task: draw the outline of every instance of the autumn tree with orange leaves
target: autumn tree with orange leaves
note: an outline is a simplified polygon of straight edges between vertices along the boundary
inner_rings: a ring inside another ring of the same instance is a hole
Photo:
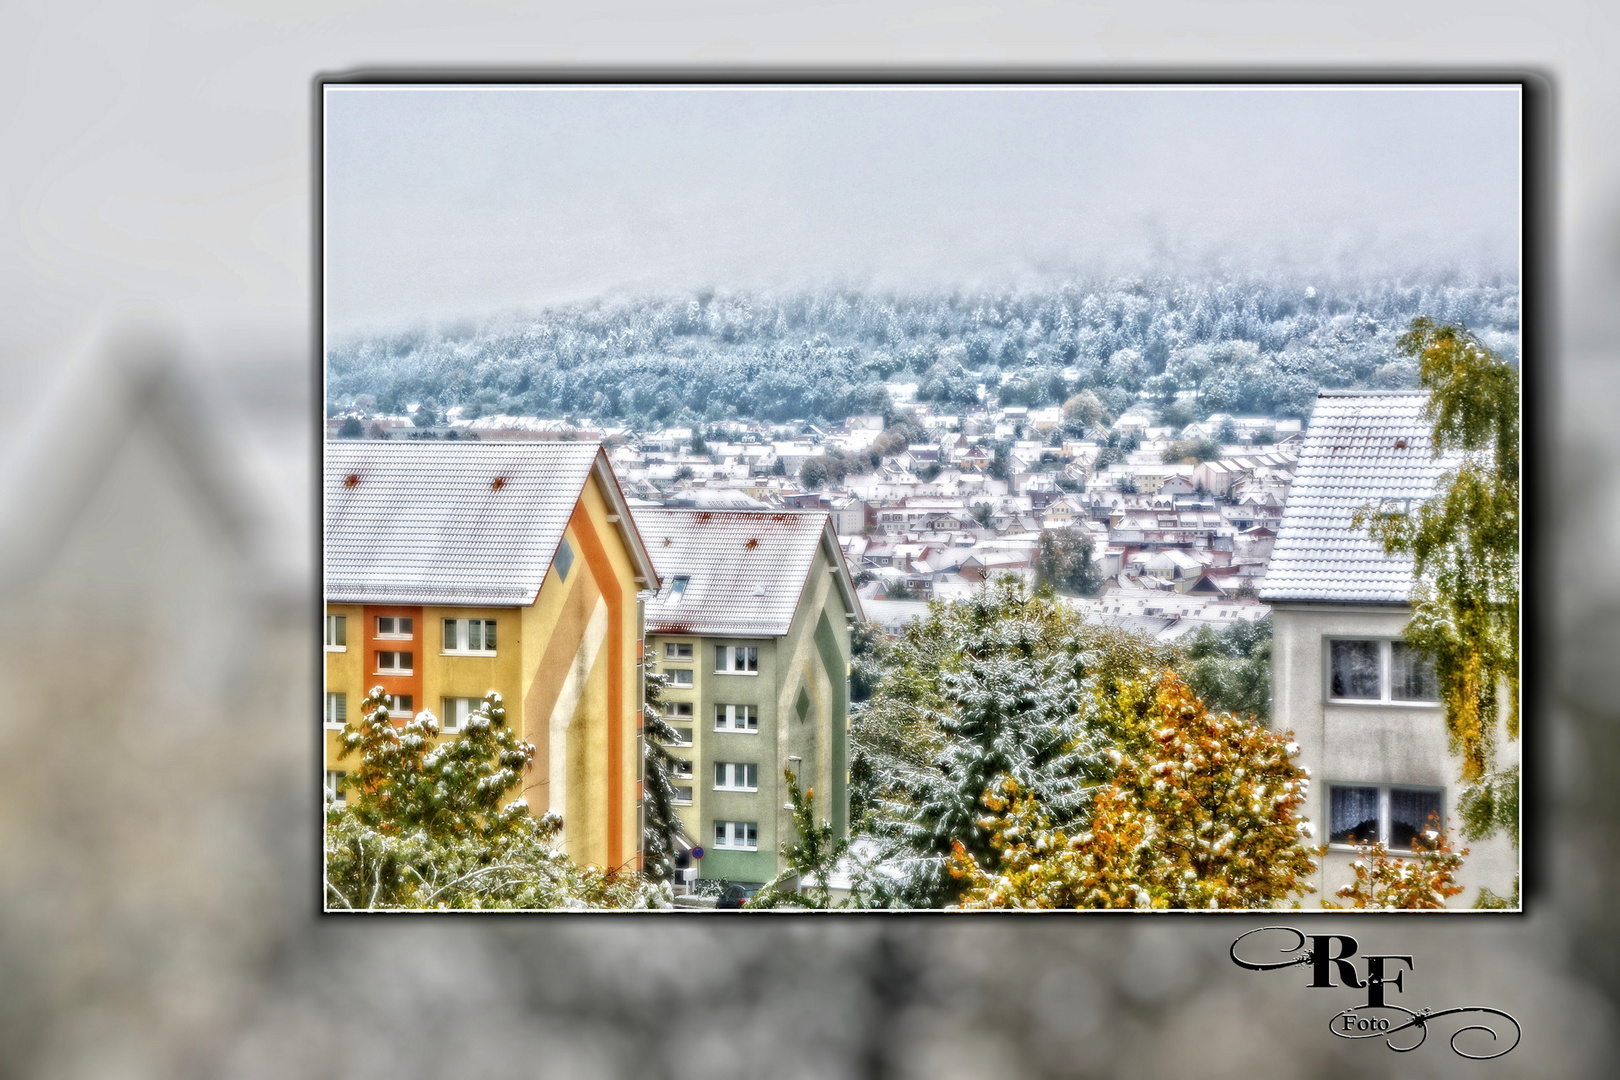
[[[1308,786],[1307,773],[1291,760],[1299,752],[1289,733],[1276,733],[1250,718],[1212,713],[1173,671],[1126,684],[1098,705],[1100,719],[1113,729],[1115,778],[1095,796],[1086,819],[1070,823],[1054,821],[1045,805],[1009,777],[1000,777],[981,801],[991,813],[979,823],[988,829],[1000,861],[988,871],[959,843],[953,853],[952,872],[968,886],[960,905],[965,908],[1274,908],[1313,890],[1305,879],[1317,868],[1307,843],[1310,829],[1300,816]]]
[[[1384,844],[1359,845],[1352,865],[1356,881],[1337,890],[1336,894],[1344,903],[1324,901],[1322,907],[1332,909],[1445,909],[1448,899],[1461,893],[1464,888],[1456,884],[1454,875],[1470,852],[1466,848],[1459,852],[1453,850],[1449,837],[1444,831],[1429,830],[1421,840],[1414,840],[1412,857],[1392,857]]]

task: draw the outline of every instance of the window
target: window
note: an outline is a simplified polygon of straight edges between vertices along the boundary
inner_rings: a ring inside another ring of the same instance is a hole
[[[346,615],[325,615],[325,646],[328,651],[346,651]]]
[[[443,702],[443,711],[441,717],[441,731],[463,730],[470,718],[478,713],[482,704],[482,699],[474,697],[444,697]]]
[[[410,639],[413,635],[414,619],[409,617],[392,617],[378,616],[377,621],[377,637]]]
[[[680,746],[689,746],[693,745],[692,738],[692,728],[688,727],[673,727],[676,737],[676,741],[669,745]]]
[[[693,669],[670,669],[671,686],[678,688],[689,688],[693,686]]]
[[[677,805],[691,805],[693,801],[693,788],[689,786],[676,786],[673,803]]]
[[[341,726],[346,723],[346,693],[329,693],[325,694],[325,705],[323,718],[325,725],[336,726]]]
[[[756,850],[758,845],[757,822],[721,821],[716,820],[715,825],[715,847],[725,849]]]
[[[565,582],[574,558],[574,551],[565,537],[560,540],[554,560],[554,564],[558,571],[560,580]]]
[[[496,620],[470,619],[444,619],[443,623],[444,631],[444,653],[494,655],[496,650]]]
[[[413,673],[414,655],[410,652],[378,651],[377,674],[406,675]]]
[[[758,673],[758,648],[739,646],[716,646],[716,673]]]
[[[1391,696],[1393,700],[1438,703],[1439,698],[1438,686],[1432,662],[1420,651],[1412,648],[1403,641],[1391,641],[1390,646],[1391,678]]]
[[[690,580],[688,576],[683,575],[673,577],[668,603],[679,603],[683,597]]]
[[[665,643],[664,652],[665,658],[676,659],[693,659],[693,646],[691,642],[681,643]]]
[[[672,760],[672,775],[676,777],[690,779],[693,775],[693,766],[691,761],[676,758]]]
[[[1400,640],[1365,639],[1361,640],[1329,640],[1329,663],[1328,698],[1333,701],[1423,704],[1436,704],[1440,701],[1432,661]]]
[[[731,790],[758,791],[758,764],[716,762],[714,785],[717,790]]]
[[[692,702],[677,702],[675,703],[668,703],[669,710],[667,716],[673,718],[691,718],[694,714],[694,707]]]
[[[716,704],[715,709],[715,731],[736,731],[757,732],[758,726],[757,706],[747,705],[726,705]]]
[[[341,807],[347,804],[341,787],[341,783],[346,775],[345,771],[333,770],[326,770],[324,776],[325,796],[328,803],[334,806]]]
[[[1392,850],[1411,850],[1414,839],[1430,831],[1439,831],[1444,827],[1443,792],[1438,789],[1364,785],[1331,785],[1329,791],[1329,843],[1350,845],[1382,842]]]
[[[402,717],[409,719],[414,716],[412,695],[386,695],[385,700],[391,718],[398,718]]]

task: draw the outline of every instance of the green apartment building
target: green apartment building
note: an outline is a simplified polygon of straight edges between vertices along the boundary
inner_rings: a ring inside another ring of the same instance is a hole
[[[859,601],[827,513],[766,510],[697,510],[636,508],[631,512],[663,585],[644,607],[647,660],[670,679],[665,715],[683,739],[670,749],[682,766],[676,780],[688,842],[703,851],[692,863],[698,877],[759,884],[771,879],[780,869],[779,850],[793,837],[783,769],[792,769],[803,788],[814,789],[816,816],[844,836],[848,826],[848,684],[851,624],[860,617]]]

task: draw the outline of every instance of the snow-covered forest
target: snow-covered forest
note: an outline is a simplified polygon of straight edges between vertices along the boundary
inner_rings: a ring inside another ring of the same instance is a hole
[[[1465,324],[1494,349],[1517,362],[1520,307],[1516,280],[1435,275],[1397,280],[1317,282],[1284,278],[1151,277],[977,293],[896,293],[831,288],[788,293],[710,292],[605,301],[548,309],[529,316],[339,338],[328,354],[328,408],[395,413],[411,402],[476,415],[582,416],[647,425],[733,418],[835,422],[853,414],[886,412],[885,382],[915,382],[918,398],[944,411],[977,403],[980,384],[988,386],[989,404],[1050,405],[1089,387],[1114,414],[1144,394],[1167,400],[1177,391],[1196,390],[1208,408],[1250,415],[1304,416],[1319,387],[1415,386],[1415,369],[1392,344],[1416,314]]]

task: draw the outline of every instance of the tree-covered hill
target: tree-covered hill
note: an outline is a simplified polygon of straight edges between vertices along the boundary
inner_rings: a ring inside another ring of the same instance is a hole
[[[328,407],[394,412],[415,401],[437,411],[460,405],[466,415],[586,416],[641,425],[727,419],[838,421],[851,414],[885,412],[885,382],[916,382],[919,399],[947,411],[972,405],[986,383],[991,404],[1046,405],[1089,387],[1116,414],[1144,391],[1166,402],[1176,391],[1197,390],[1207,411],[1303,417],[1320,387],[1416,385],[1416,370],[1394,342],[1415,315],[1466,324],[1495,349],[1518,360],[1519,294],[1516,281],[1435,277],[1399,281],[1316,283],[1275,278],[1215,279],[1155,278],[977,293],[893,293],[834,289],[783,294],[705,292],[558,307],[527,317],[337,340],[328,354]]]

